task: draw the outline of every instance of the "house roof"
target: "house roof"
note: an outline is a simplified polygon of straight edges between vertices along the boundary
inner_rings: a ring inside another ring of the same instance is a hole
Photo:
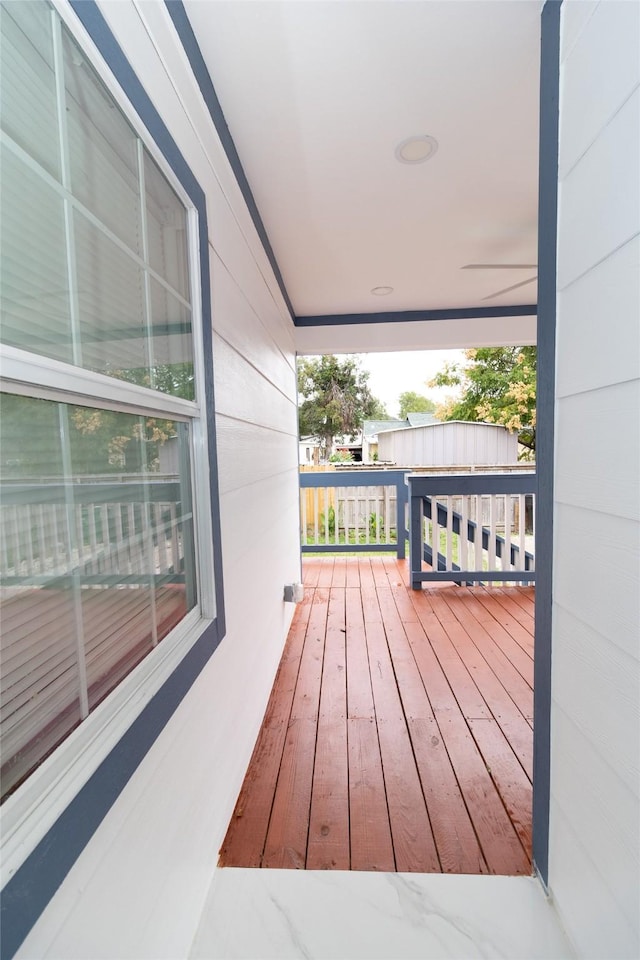
[[[409,426],[422,426],[440,422],[434,413],[409,413],[406,418]]]
[[[376,435],[381,432],[405,426],[407,421],[399,419],[385,419],[383,420],[363,420],[363,437],[368,438]]]
[[[216,92],[297,323],[327,315],[377,314],[399,320],[407,312],[467,310],[478,333],[497,316],[510,342],[528,342],[536,321],[515,314],[536,304],[539,37],[541,0],[520,2],[427,0],[362,3],[355,0],[292,2],[222,0],[212,3],[185,0],[185,9]],[[398,149],[407,138],[429,136],[438,144],[426,163],[402,162]]]
[[[505,426],[501,424],[497,424],[480,421],[465,421],[461,420],[437,421],[427,423],[410,425],[403,421],[400,427],[393,426],[391,429],[395,432],[402,430],[411,431],[428,428],[442,428],[449,429],[454,426],[462,425],[474,428],[492,428],[509,432]]]

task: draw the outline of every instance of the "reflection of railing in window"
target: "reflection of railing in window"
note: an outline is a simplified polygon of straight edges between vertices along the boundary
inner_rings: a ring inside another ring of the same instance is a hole
[[[180,488],[178,480],[165,480],[147,482],[5,484],[3,488],[3,500],[0,510],[2,537],[0,561],[0,581],[3,587],[34,586],[59,586],[59,579],[78,574],[83,585],[106,586],[142,583],[184,583],[184,563],[183,524],[191,524],[191,513],[183,514],[180,508]],[[67,494],[71,488],[73,505],[70,509]]]
[[[6,483],[0,513],[2,540],[0,594],[2,601],[2,708],[1,719],[3,792],[10,792],[136,665],[182,619],[195,602],[194,572],[191,513],[183,509],[178,480],[167,478],[91,482],[90,477],[74,483]]]

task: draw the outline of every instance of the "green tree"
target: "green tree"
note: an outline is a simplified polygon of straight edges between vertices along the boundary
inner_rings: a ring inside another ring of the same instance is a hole
[[[351,355],[342,358],[328,355],[314,358],[301,358],[298,362],[298,390],[301,401],[299,405],[299,436],[312,435],[321,439],[326,457],[330,455],[335,436],[344,434],[354,436],[359,431],[363,420],[381,416],[386,418],[386,412],[380,403],[372,394],[368,385],[369,373],[361,368],[359,359]]]
[[[535,449],[536,433],[536,346],[487,348],[470,349],[465,352],[467,362],[463,365],[455,364],[446,365],[430,382],[431,387],[455,386],[461,388],[461,395],[438,409],[438,416],[444,420],[462,420],[487,422],[504,425],[508,430],[518,432],[519,442],[533,453]]]
[[[431,413],[435,412],[436,404],[426,396],[417,393],[413,391],[405,391],[399,395],[399,416],[402,420],[410,413]]]

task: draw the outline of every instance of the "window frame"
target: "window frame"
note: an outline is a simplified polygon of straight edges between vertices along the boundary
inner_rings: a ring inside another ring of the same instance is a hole
[[[183,673],[199,672],[224,635],[224,624],[213,390],[211,337],[204,334],[210,315],[208,262],[206,206],[203,192],[179,153],[184,171],[164,153],[177,148],[146,92],[140,88],[163,133],[162,147],[123,88],[122,80],[107,62],[72,7],[57,0],[48,3],[76,41],[150,155],[186,209],[193,356],[196,401],[189,401],[8,345],[0,353],[0,378],[3,390],[16,394],[143,415],[159,415],[190,423],[191,475],[195,523],[193,532],[196,563],[197,604],[153,650],[144,657],[3,803],[0,849],[7,883],[125,736],[134,722],[183,667]],[[201,195],[194,199],[180,176],[186,172]]]

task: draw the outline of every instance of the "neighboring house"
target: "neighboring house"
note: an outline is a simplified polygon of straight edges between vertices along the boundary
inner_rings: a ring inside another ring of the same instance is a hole
[[[401,3],[242,3],[34,0],[2,5],[3,415],[10,425],[3,548],[3,602],[21,601],[14,620],[3,617],[4,738],[3,770],[10,792],[2,807],[2,958],[205,958],[212,903],[224,918],[217,956],[362,956],[362,937],[372,937],[378,956],[401,956],[403,934],[413,937],[413,956],[636,957],[640,954],[639,880],[639,429],[639,4],[625,2]],[[300,579],[296,355],[532,343],[539,344],[534,858],[550,898],[533,878],[430,876],[428,899],[422,877],[216,869],[217,855],[253,749],[293,614],[282,587]],[[86,490],[93,463],[119,457],[124,438],[139,449],[137,482],[109,479]],[[171,423],[178,479],[156,484],[145,453],[163,422]],[[186,401],[172,385],[186,367],[194,373],[195,399]],[[538,301],[535,296],[536,215],[539,230]],[[539,208],[537,183],[538,103],[541,152]],[[426,166],[411,166],[420,148],[432,154]],[[572,947],[553,950],[564,930]],[[536,74],[542,34],[540,100]]]
[[[412,426],[386,431],[378,436],[378,455],[380,460],[402,466],[456,466],[503,465],[516,463],[518,458],[518,434],[509,432],[505,427],[486,423],[448,421],[443,423],[433,422],[420,426]]]
[[[320,464],[321,446],[321,441],[315,437],[304,437],[299,439],[298,445],[299,447],[299,463],[301,466],[316,465]]]
[[[378,459],[378,438],[380,433],[389,429],[399,428],[406,425],[406,421],[399,419],[387,419],[383,420],[364,420],[362,430],[362,458],[365,463],[371,463]]]
[[[362,441],[362,458],[364,462],[371,463],[378,459],[385,459],[380,456],[378,447],[379,441],[379,434],[392,430],[438,422],[437,418],[434,414],[416,413],[409,413],[405,419],[391,418],[383,420],[363,420]]]

